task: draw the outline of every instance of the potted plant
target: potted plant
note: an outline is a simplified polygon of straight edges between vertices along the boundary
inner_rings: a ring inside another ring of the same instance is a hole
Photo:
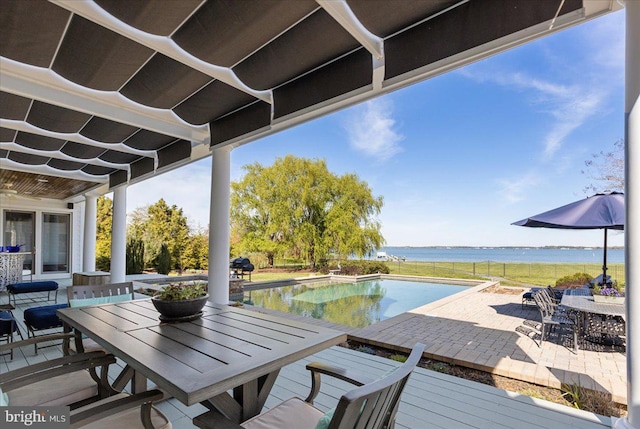
[[[593,297],[595,302],[603,302],[616,303],[623,304],[625,298],[621,295],[619,291],[611,285],[607,285],[606,287],[602,288],[594,289]]]
[[[164,321],[192,319],[202,316],[202,309],[206,303],[209,297],[208,291],[205,283],[196,283],[189,285],[181,283],[167,285],[152,297],[152,303],[161,315],[160,319]]]

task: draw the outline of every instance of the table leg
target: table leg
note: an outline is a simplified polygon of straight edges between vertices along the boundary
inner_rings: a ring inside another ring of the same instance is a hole
[[[216,410],[233,422],[240,423],[249,419],[260,413],[272,388],[279,373],[279,369],[273,372],[246,383],[233,389],[233,397],[226,392],[215,397],[201,403],[211,410]]]
[[[135,372],[131,381],[132,385],[131,388],[133,394],[141,393],[147,391],[147,378],[138,371]]]

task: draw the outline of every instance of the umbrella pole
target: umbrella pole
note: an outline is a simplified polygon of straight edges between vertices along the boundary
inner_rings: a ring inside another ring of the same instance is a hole
[[[603,288],[607,286],[607,255],[607,228],[604,228],[604,241],[603,262],[603,275],[602,282]]]

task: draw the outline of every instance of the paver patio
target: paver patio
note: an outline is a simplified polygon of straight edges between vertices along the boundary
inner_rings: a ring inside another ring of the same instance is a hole
[[[546,386],[558,388],[563,384],[578,384],[584,387],[610,393],[612,401],[626,404],[626,357],[624,353],[607,347],[592,347],[588,342],[574,354],[570,338],[562,345],[553,335],[538,347],[539,335],[535,340],[515,330],[526,320],[540,320],[537,307],[529,305],[521,306],[521,296],[481,292],[484,286],[480,286],[364,328],[349,331],[349,337],[370,344],[405,351],[418,340],[426,345],[425,355],[434,359]]]

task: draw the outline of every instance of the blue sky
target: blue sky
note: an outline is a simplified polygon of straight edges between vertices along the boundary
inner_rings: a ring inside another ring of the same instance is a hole
[[[354,173],[369,184],[374,195],[384,196],[384,206],[379,218],[387,245],[428,246],[536,246],[553,245],[602,246],[602,231],[565,231],[511,226],[511,222],[587,197],[582,190],[591,182],[581,171],[592,154],[613,149],[614,142],[624,136],[624,11],[619,11],[367,102],[326,116],[235,149],[231,156],[232,181],[241,178],[243,165],[258,162],[266,166],[287,154],[324,160],[335,174]],[[183,208],[193,226],[207,225],[209,207],[210,157],[128,188],[127,211],[156,202],[159,198]],[[610,245],[623,246],[624,234],[610,233]]]

